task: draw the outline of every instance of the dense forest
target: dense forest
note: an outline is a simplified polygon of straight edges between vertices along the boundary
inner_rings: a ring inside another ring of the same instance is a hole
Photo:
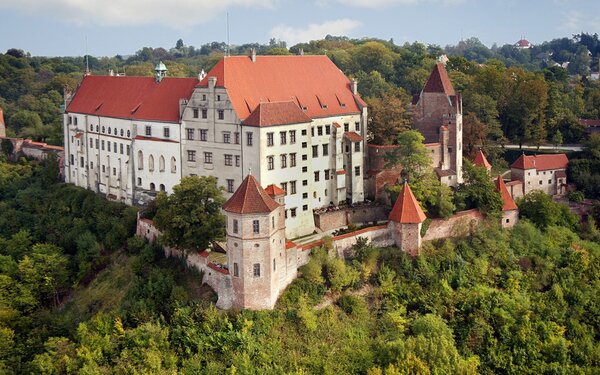
[[[88,374],[113,373],[181,373],[188,374],[239,373],[364,373],[373,374],[510,373],[596,374],[600,369],[599,343],[600,233],[593,222],[600,219],[600,206],[583,225],[565,206],[554,202],[544,194],[530,194],[519,202],[522,220],[513,230],[501,230],[495,217],[480,227],[466,228],[464,237],[425,244],[422,255],[415,259],[393,248],[376,248],[361,240],[355,246],[355,258],[344,260],[328,254],[328,241],[313,253],[311,261],[300,269],[301,276],[285,292],[274,311],[217,311],[213,304],[215,295],[205,286],[198,285],[202,276],[188,269],[179,260],[165,259],[160,250],[133,236],[136,209],[107,201],[92,192],[56,181],[57,163],[52,159],[44,163],[22,160],[18,163],[0,162],[0,299],[0,373]]]
[[[499,143],[512,142],[538,144],[545,143],[578,143],[584,138],[584,130],[578,123],[579,118],[597,119],[600,115],[600,81],[590,79],[590,72],[597,72],[600,43],[599,36],[582,33],[569,38],[557,39],[537,45],[530,49],[518,49],[511,45],[487,47],[475,38],[464,40],[453,46],[442,47],[415,43],[399,46],[390,41],[329,36],[322,40],[303,43],[287,48],[285,42],[272,40],[267,44],[253,43],[229,48],[225,43],[213,42],[197,48],[187,45],[180,39],[172,49],[145,47],[130,56],[98,57],[37,57],[15,48],[0,54],[0,106],[4,109],[9,135],[16,135],[57,144],[62,143],[61,110],[63,89],[74,90],[88,66],[92,74],[152,75],[154,64],[161,60],[167,64],[169,75],[177,77],[195,76],[202,70],[208,71],[226,52],[233,55],[246,54],[251,47],[261,54],[327,54],[343,72],[359,81],[359,91],[369,104],[370,112],[371,140],[376,143],[394,143],[394,131],[409,124],[407,110],[413,96],[420,91],[438,57],[445,54],[450,58],[447,66],[455,87],[463,94],[465,118],[465,144],[468,152],[492,142]]]

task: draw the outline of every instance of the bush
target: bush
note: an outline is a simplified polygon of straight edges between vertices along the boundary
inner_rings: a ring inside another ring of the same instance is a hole
[[[573,202],[577,203],[581,203],[584,201],[585,197],[583,192],[579,191],[572,191],[567,194],[568,199]]]
[[[359,279],[359,272],[353,268],[347,266],[343,259],[337,258],[333,258],[328,260],[326,265],[327,277],[331,290],[335,292],[338,292],[355,284]]]
[[[356,296],[350,295],[343,295],[335,302],[346,314],[351,315],[355,315],[360,316],[366,313],[368,309],[365,302],[360,298]]]

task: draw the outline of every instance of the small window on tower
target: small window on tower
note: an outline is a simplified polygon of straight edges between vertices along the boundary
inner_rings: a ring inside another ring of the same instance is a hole
[[[260,230],[259,220],[253,220],[253,233],[257,234],[261,231]]]
[[[257,263],[253,265],[253,276],[256,277],[260,277],[260,265],[261,264]]]

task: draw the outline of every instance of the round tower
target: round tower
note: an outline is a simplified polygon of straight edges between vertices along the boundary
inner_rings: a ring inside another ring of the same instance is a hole
[[[274,307],[280,292],[287,284],[289,267],[286,249],[284,207],[269,195],[252,175],[248,175],[232,196],[223,206],[227,219],[227,249],[229,270],[231,275],[234,294],[233,306],[238,308],[257,309],[269,309]]]

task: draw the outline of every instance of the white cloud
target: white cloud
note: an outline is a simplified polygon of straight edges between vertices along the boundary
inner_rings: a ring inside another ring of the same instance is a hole
[[[448,5],[451,5],[463,3],[468,0],[317,0],[318,4],[327,4],[335,1],[336,2],[349,6],[358,7],[378,9],[397,5],[411,5],[423,3],[440,3]]]
[[[561,30],[574,33],[585,32],[590,32],[592,33],[600,27],[600,17],[595,16],[587,14],[584,15],[581,11],[572,11],[565,14],[564,15],[563,21],[560,27]]]
[[[336,36],[346,35],[353,30],[361,26],[361,22],[351,19],[338,19],[324,22],[320,24],[310,24],[305,28],[282,25],[278,25],[271,30],[271,36],[287,42],[288,46],[296,44],[300,42],[305,42],[324,38],[328,34]]]
[[[79,25],[89,24],[100,25],[120,26],[150,24],[158,24],[179,29],[207,22],[217,14],[232,6],[262,7],[269,8],[278,0],[134,0],[0,0],[0,8],[13,9],[28,13],[36,13],[59,18],[71,23]]]

